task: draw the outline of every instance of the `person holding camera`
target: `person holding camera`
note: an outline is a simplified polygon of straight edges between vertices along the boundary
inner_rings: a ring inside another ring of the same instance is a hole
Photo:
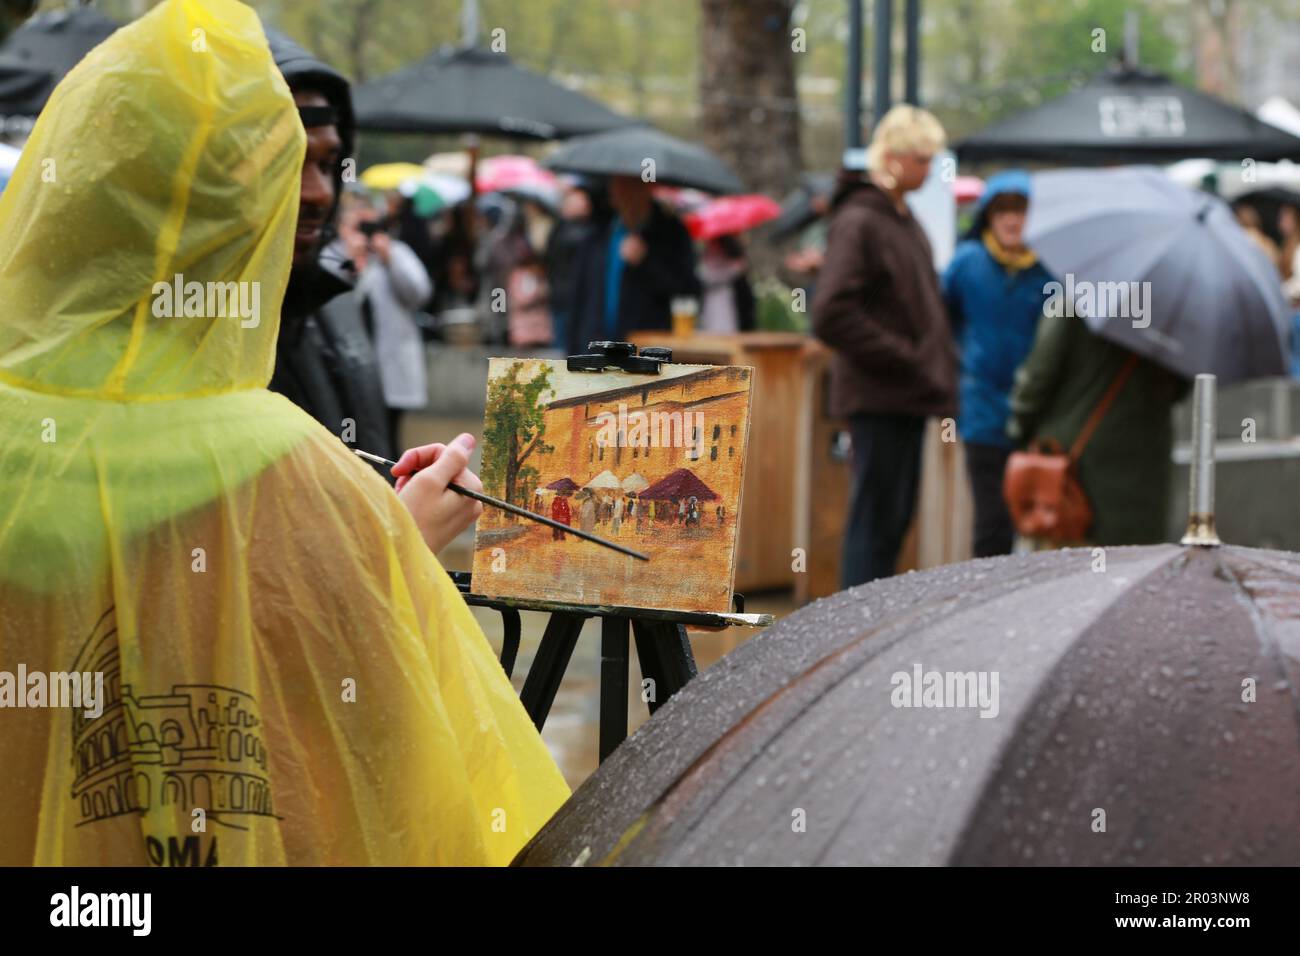
[[[381,220],[374,208],[361,201],[345,211],[340,227],[340,238],[357,274],[355,292],[378,356],[384,399],[388,408],[390,440],[393,447],[404,447],[400,440],[400,419],[405,411],[424,408],[428,400],[423,340],[415,315],[432,294],[432,284],[427,270],[411,247],[389,235],[386,220]]]

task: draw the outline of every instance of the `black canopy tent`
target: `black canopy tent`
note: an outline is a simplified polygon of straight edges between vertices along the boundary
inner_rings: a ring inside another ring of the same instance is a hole
[[[621,115],[596,100],[515,64],[508,56],[478,47],[444,47],[417,63],[356,87],[354,99],[360,129],[381,132],[444,133],[474,133],[526,139],[559,139],[639,124],[638,120]]]
[[[1098,75],[1085,85],[979,131],[955,145],[961,161],[1011,160],[1067,163],[1072,166],[1170,162],[1185,158],[1238,159],[1250,157],[1260,161],[1300,158],[1300,139],[1212,96],[1180,86],[1162,73],[1136,68],[1118,68]]]
[[[17,120],[34,121],[58,83],[86,54],[116,30],[118,24],[92,8],[77,7],[40,14],[32,18],[12,33],[0,47],[0,117],[4,117],[7,126]]]

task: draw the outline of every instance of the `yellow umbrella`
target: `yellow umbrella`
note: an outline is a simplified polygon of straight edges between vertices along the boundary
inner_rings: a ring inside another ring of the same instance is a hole
[[[418,164],[406,162],[396,162],[375,165],[370,167],[361,175],[360,180],[362,184],[371,189],[380,190],[389,190],[398,188],[404,181],[423,176],[426,170]]]

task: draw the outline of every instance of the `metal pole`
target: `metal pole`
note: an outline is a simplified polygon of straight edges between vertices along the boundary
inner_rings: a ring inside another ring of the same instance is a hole
[[[1125,16],[1124,63],[1127,68],[1134,69],[1138,66],[1139,58],[1139,19],[1136,10],[1128,9]]]
[[[921,0],[906,0],[905,13],[905,88],[904,99],[906,103],[916,106],[920,106],[920,14]]]
[[[462,0],[461,22],[462,32],[462,44],[466,47],[476,47],[478,40],[480,21],[478,0]]]
[[[1215,467],[1214,458],[1216,435],[1216,377],[1211,374],[1198,374],[1195,380],[1193,400],[1192,446],[1189,467],[1190,478],[1188,527],[1180,543],[1185,545],[1216,546],[1220,544],[1215,527]]]
[[[893,0],[875,0],[874,45],[874,122],[878,123],[891,106],[892,41],[892,10]]]
[[[863,145],[861,101],[862,75],[862,53],[863,31],[862,0],[848,0],[849,30],[847,57],[845,115],[845,149],[860,149]]]

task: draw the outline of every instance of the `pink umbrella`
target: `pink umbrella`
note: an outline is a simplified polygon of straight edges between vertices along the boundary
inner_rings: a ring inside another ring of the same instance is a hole
[[[500,155],[481,160],[478,164],[475,180],[478,192],[500,192],[536,189],[555,191],[559,189],[559,181],[555,175],[541,166],[532,158],[520,155]]]
[[[983,193],[985,188],[984,181],[978,176],[957,176],[953,184],[956,201],[960,204],[978,200]]]
[[[709,203],[712,197],[708,194],[696,189],[666,185],[659,185],[654,188],[653,192],[655,197],[665,203],[680,214],[686,213],[700,208]]]
[[[759,194],[720,197],[684,217],[685,224],[693,238],[707,240],[748,230],[777,217],[781,211],[780,205],[769,197]]]

